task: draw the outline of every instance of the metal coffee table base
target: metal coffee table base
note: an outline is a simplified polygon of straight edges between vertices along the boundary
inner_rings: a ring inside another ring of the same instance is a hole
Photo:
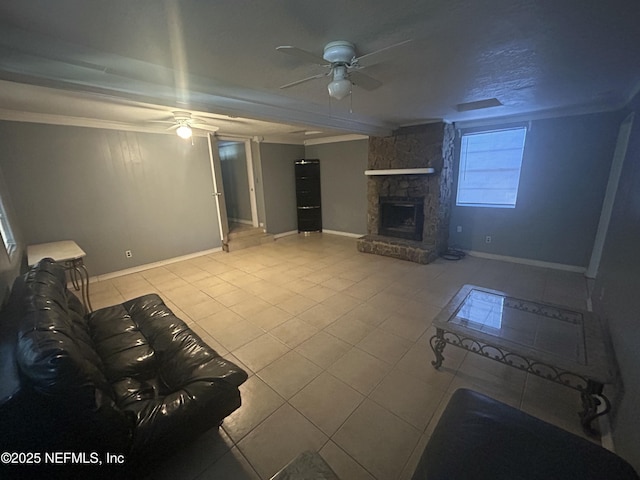
[[[481,342],[473,338],[463,336],[457,333],[449,332],[441,328],[436,328],[436,334],[430,338],[430,344],[436,358],[431,363],[436,369],[440,368],[444,360],[443,352],[446,345],[450,344],[537,376],[574,389],[580,391],[583,409],[579,414],[580,420],[585,433],[591,436],[597,436],[600,434],[590,425],[597,417],[607,414],[611,408],[610,402],[603,392],[604,385],[591,379],[546,363],[529,359],[522,355],[507,351],[503,348]],[[598,412],[598,407],[604,402],[604,409]]]

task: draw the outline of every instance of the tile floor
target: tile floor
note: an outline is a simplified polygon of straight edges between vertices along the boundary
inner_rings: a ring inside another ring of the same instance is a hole
[[[243,367],[251,376],[240,388],[244,405],[225,420],[221,429],[210,431],[158,466],[151,479],[268,479],[302,450],[318,450],[342,480],[405,479],[411,476],[427,440],[451,394],[459,387],[471,387],[581,435],[577,414],[580,404],[579,393],[450,346],[445,349],[445,363],[439,372],[429,364],[433,357],[428,341],[434,332],[430,321],[464,283],[471,283],[505,291],[511,295],[585,309],[586,279],[579,274],[470,257],[457,262],[439,260],[427,266],[357,252],[354,239],[325,234],[283,237],[273,243],[231,253],[221,252],[92,284],[92,302],[95,309],[151,292],[158,292],[170,307],[219,353]]]

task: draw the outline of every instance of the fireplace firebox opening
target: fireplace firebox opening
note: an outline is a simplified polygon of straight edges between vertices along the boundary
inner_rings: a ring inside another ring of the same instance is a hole
[[[422,241],[423,237],[424,211],[424,197],[379,197],[379,235]]]

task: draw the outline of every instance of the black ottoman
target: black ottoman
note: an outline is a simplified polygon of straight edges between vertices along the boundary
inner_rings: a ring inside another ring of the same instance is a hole
[[[640,479],[632,467],[623,459],[609,451],[589,441],[477,392],[466,389],[459,389],[452,396],[423,453],[412,480],[484,480],[531,480],[567,480]]]

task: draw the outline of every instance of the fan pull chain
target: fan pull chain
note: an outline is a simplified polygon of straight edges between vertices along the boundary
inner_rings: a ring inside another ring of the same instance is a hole
[[[349,109],[349,113],[352,114],[353,114],[353,90],[351,87],[349,94],[350,104]]]

